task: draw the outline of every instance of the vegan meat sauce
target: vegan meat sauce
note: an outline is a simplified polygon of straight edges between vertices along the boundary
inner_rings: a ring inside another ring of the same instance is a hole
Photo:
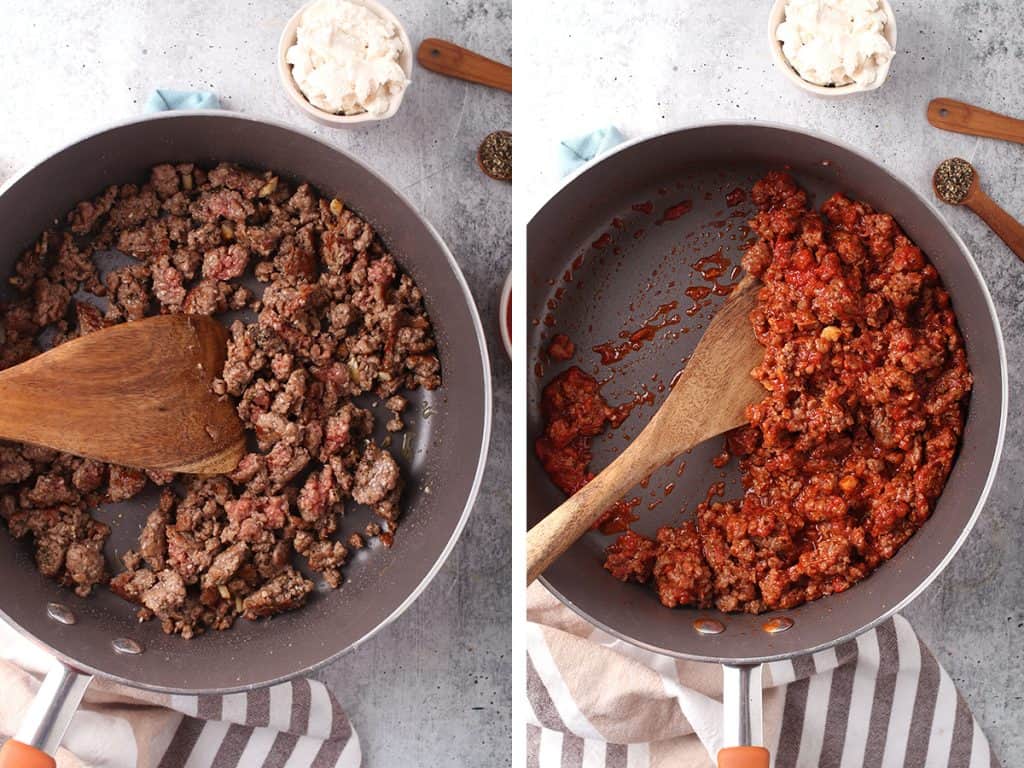
[[[744,256],[744,266],[765,285],[750,318],[766,359],[754,372],[769,394],[746,412],[751,424],[727,435],[727,452],[739,457],[746,494],[737,501],[712,501],[716,488],[698,508],[695,522],[660,528],[653,540],[628,529],[607,550],[606,569],[619,580],[652,584],[665,606],[689,605],[755,613],[792,606],[849,588],[894,554],[929,517],[951,469],[960,438],[972,380],[950,300],[934,268],[889,215],[837,194],[825,203],[820,214],[807,208],[807,196],[786,173],[771,173],[752,187],[752,200],[760,209],[750,225],[760,238]],[[536,445],[539,457],[558,487],[570,494],[589,479],[589,442],[610,421],[613,410],[601,399],[596,380],[571,368],[546,386],[542,405],[548,429]]]

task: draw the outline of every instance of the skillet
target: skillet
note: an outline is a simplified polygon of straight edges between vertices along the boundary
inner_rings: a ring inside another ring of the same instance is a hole
[[[343,587],[333,591],[320,585],[305,608],[262,622],[238,621],[229,632],[208,632],[190,641],[162,634],[158,622],[137,623],[134,607],[102,588],[84,600],[37,573],[29,546],[0,531],[0,616],[59,659],[17,735],[18,740],[52,753],[92,674],[148,690],[179,694],[228,693],[273,684],[318,668],[365,640],[403,612],[427,585],[448,556],[466,522],[480,484],[490,432],[491,388],[487,352],[479,316],[459,267],[438,234],[400,193],[358,160],[309,135],[280,124],[219,111],[169,113],[125,122],[76,142],[9,181],[0,195],[0,274],[12,274],[15,259],[57,218],[111,184],[143,181],[150,166],[160,162],[195,162],[207,167],[221,161],[272,170],[294,181],[308,180],[324,194],[339,198],[373,225],[399,264],[420,286],[437,336],[443,379],[441,389],[410,395],[410,445],[398,458],[407,481],[402,500],[404,522],[391,550],[377,546],[361,551],[346,567]],[[155,491],[117,505],[106,505],[98,515],[114,529],[105,551],[111,572],[121,570],[114,556],[132,547],[147,512],[156,507]],[[368,510],[349,509],[343,528],[360,531],[370,517]],[[27,761],[39,755],[20,749]]]
[[[527,525],[533,525],[565,498],[547,477],[532,448],[541,433],[540,397],[544,384],[571,363],[605,382],[602,392],[610,404],[643,400],[623,425],[593,442],[593,472],[603,468],[652,414],[722,299],[713,294],[698,303],[683,294],[700,266],[699,259],[719,251],[735,266],[750,235],[743,227],[754,211],[749,201],[730,208],[725,196],[738,187],[746,190],[769,170],[786,168],[809,193],[815,208],[837,190],[891,214],[937,268],[953,300],[974,381],[960,452],[932,517],[893,558],[848,591],[783,611],[754,616],[688,608],[667,610],[648,587],[614,581],[601,567],[610,538],[594,531],[581,539],[545,572],[543,583],[568,606],[595,625],[628,642],[659,654],[726,665],[726,747],[756,744],[760,730],[760,664],[827,649],[872,628],[910,602],[939,574],[965,540],[989,492],[1002,447],[1007,407],[1006,360],[999,323],[987,288],[966,246],[925,199],[865,155],[837,141],[799,129],[759,122],[704,124],[628,143],[573,176],[527,222],[527,488]],[[722,449],[722,439],[712,439],[653,475],[648,485],[626,495],[640,499],[635,530],[650,536],[663,524],[678,525],[696,509],[713,483],[724,482],[726,499],[742,494],[735,460],[720,470],[710,462]],[[623,343],[619,332],[665,322],[674,313],[680,315],[641,348],[608,365],[601,364],[600,345]],[[567,333],[577,346],[575,359],[553,365],[541,355],[554,333]],[[767,753],[723,751],[721,760],[749,758],[761,765]],[[665,221],[665,212],[688,199],[693,209],[677,219]],[[690,316],[686,313],[696,302],[702,306]],[[659,309],[678,300],[678,309]]]

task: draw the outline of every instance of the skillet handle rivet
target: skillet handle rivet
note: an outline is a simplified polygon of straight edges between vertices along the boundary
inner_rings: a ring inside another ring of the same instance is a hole
[[[725,628],[722,622],[714,619],[701,618],[694,621],[693,626],[696,632],[703,635],[716,635],[724,632]]]
[[[53,602],[47,603],[46,611],[49,618],[60,623],[67,625],[74,625],[77,621],[77,617],[73,611],[61,603]]]
[[[770,634],[775,634],[783,632],[789,629],[794,625],[794,621],[788,617],[778,617],[769,620],[762,625],[762,630]]]
[[[138,642],[129,638],[115,638],[111,643],[113,649],[116,653],[124,655],[136,655],[141,654],[144,650],[143,646]]]

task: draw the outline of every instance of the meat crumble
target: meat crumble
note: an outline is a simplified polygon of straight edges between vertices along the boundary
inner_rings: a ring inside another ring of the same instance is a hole
[[[389,547],[399,522],[403,477],[389,450],[373,441],[375,415],[352,400],[362,394],[375,398],[389,411],[388,432],[404,430],[405,392],[441,386],[435,337],[418,287],[398,266],[369,224],[337,200],[324,199],[309,183],[294,185],[273,174],[222,164],[208,171],[192,164],[154,166],[146,184],[113,186],[68,213],[66,228],[49,230],[18,261],[10,281],[16,296],[1,307],[0,368],[15,365],[42,351],[44,338],[57,344],[115,324],[158,313],[243,314],[231,322],[227,359],[213,391],[235,401],[252,449],[229,476],[202,478],[129,469],[22,444],[0,444],[0,512],[15,538],[32,537],[38,570],[86,597],[100,583],[139,607],[139,619],[159,619],[165,632],[190,637],[206,628],[227,629],[239,615],[253,620],[303,606],[314,587],[298,565],[337,588],[349,553],[376,536]],[[148,515],[135,548],[122,556],[124,569],[111,577],[102,552],[111,529],[89,513],[100,504],[130,500],[151,484],[163,487],[158,506]],[[380,518],[364,534],[339,531],[347,503],[365,504]],[[102,274],[96,255],[116,248],[131,262]]]
[[[973,381],[950,300],[935,269],[890,216],[837,193],[818,212],[809,209],[805,192],[786,173],[771,173],[752,187],[751,199],[760,209],[750,225],[759,238],[744,255],[744,267],[763,284],[749,320],[766,356],[752,374],[767,388],[764,400],[747,408],[748,425],[730,433],[716,467],[737,455],[746,492],[740,500],[708,501],[698,506],[696,521],[659,529],[654,540],[629,530],[607,548],[604,567],[617,579],[653,585],[665,607],[688,605],[754,613],[791,607],[848,589],[892,556],[929,518],[954,463]],[[570,494],[589,478],[589,439],[602,430],[607,410],[592,379],[581,387],[572,368],[545,389],[546,431],[536,450],[553,481]]]

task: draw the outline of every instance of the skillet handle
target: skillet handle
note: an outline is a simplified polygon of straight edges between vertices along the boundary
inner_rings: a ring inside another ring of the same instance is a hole
[[[56,752],[93,676],[77,672],[61,662],[55,662],[54,666],[45,677],[17,732],[0,750],[0,768],[54,768],[55,762],[51,755]]]
[[[718,768],[770,768],[770,754],[763,746],[753,746],[762,741],[762,665],[723,665],[723,741],[728,745],[719,751],[717,757]]]

